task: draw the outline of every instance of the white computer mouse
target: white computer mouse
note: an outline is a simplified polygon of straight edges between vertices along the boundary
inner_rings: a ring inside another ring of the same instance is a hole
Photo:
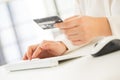
[[[93,54],[91,55],[95,57],[100,56],[111,53],[115,51],[116,51],[120,50],[120,39],[116,37],[110,36],[108,37],[104,37],[97,42],[94,46],[93,50],[92,51]]]

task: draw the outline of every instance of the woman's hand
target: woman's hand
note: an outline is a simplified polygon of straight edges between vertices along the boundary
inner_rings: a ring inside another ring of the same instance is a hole
[[[82,16],[84,17],[79,16],[75,16],[70,18],[65,20],[64,22],[55,24],[56,27],[61,29],[66,35],[69,40],[75,45],[80,45],[88,42],[92,40],[97,37],[102,36],[107,36],[112,35],[109,23],[106,17],[96,17]]]
[[[45,58],[50,57],[57,56],[61,55],[65,53],[67,49],[65,45],[61,42],[53,41],[43,41],[41,44],[33,45],[29,47],[23,58],[23,60],[28,60],[29,59],[30,60],[34,58]]]

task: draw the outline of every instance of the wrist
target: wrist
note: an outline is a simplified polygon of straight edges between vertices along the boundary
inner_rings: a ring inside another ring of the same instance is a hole
[[[66,45],[61,41],[58,42],[63,46],[65,50],[64,50],[63,54],[68,51],[68,49]]]
[[[101,21],[103,24],[102,23],[103,30],[105,34],[103,35],[108,36],[112,35],[111,28],[108,20],[107,17],[103,17],[101,20]]]

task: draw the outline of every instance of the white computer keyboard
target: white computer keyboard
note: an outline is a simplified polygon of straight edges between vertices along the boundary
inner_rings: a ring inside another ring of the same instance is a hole
[[[33,59],[31,60],[24,60],[18,61],[20,62],[6,64],[4,67],[7,71],[13,71],[26,70],[31,69],[44,68],[56,66],[58,65],[58,61],[56,60],[54,60],[50,59],[52,60],[42,59]]]
[[[68,59],[78,58],[84,55],[85,55],[86,51],[90,51],[89,50],[89,47],[88,50],[85,49],[84,51],[84,49],[82,50],[71,52],[71,53],[60,56],[53,57],[49,58],[39,59],[33,59],[30,61],[31,60],[20,61],[16,63],[11,63],[4,66],[5,69],[9,71],[15,71],[24,70],[41,68],[52,67],[59,65],[60,60],[61,61],[70,60]]]

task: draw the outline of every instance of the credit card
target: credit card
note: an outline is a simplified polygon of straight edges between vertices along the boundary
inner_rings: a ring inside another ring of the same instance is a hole
[[[45,30],[46,29],[51,29],[55,28],[54,25],[55,23],[59,23],[64,21],[59,17],[57,16],[49,16],[51,17],[47,17],[38,19],[34,19],[34,20],[41,28]]]

